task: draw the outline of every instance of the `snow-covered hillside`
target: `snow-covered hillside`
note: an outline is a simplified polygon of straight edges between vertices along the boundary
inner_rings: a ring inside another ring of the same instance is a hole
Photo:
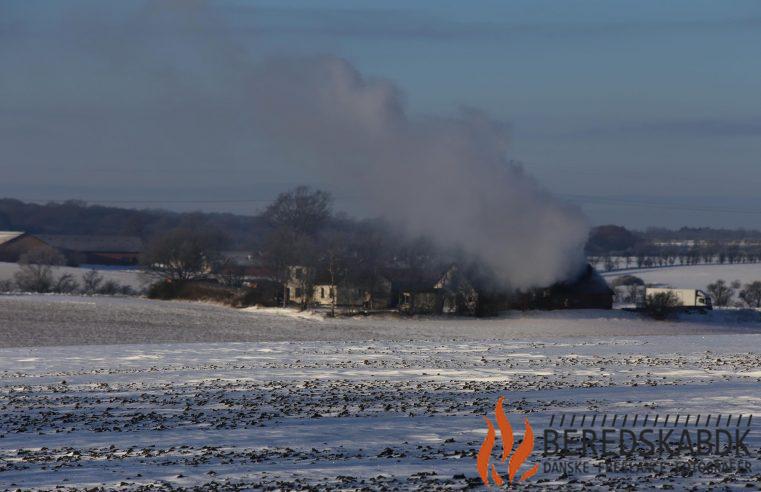
[[[718,265],[720,264],[669,267],[646,269],[636,269],[604,273],[603,276],[609,281],[617,277],[628,274],[642,278],[647,283],[662,284],[677,288],[689,288],[704,289],[709,284],[721,278],[729,282],[737,279],[743,284],[761,280],[761,264],[755,263],[753,264],[730,264]]]

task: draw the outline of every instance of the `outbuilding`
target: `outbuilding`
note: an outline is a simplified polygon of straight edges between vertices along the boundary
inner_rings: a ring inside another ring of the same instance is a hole
[[[143,250],[143,242],[139,237],[129,236],[97,235],[65,235],[39,235],[39,238],[65,255],[70,263],[79,264],[119,265],[123,266],[136,265]]]
[[[0,262],[17,262],[22,255],[32,250],[50,246],[39,237],[20,231],[0,231]]]

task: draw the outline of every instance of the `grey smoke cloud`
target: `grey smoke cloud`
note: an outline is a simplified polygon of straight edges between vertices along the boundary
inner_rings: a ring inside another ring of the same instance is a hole
[[[350,62],[333,56],[301,57],[281,56],[262,61],[233,41],[223,24],[200,3],[175,2],[149,5],[125,16],[82,8],[55,21],[53,30],[22,26],[17,30],[37,35],[13,37],[14,50],[0,51],[4,65],[17,69],[0,76],[0,88],[8,97],[0,105],[0,127],[5,128],[5,162],[21,163],[38,170],[53,165],[76,173],[75,180],[88,180],[95,187],[100,177],[86,171],[95,167],[121,169],[144,168],[174,172],[169,182],[176,186],[199,186],[195,171],[227,165],[243,173],[262,176],[257,158],[288,165],[293,176],[317,177],[337,188],[362,197],[371,214],[383,215],[410,232],[426,234],[444,244],[455,245],[482,260],[515,288],[545,285],[572,275],[583,263],[583,249],[588,224],[579,209],[553,197],[519,167],[507,160],[508,140],[505,126],[480,112],[467,109],[452,117],[408,115],[401,90],[388,80],[364,77]],[[209,178],[209,184],[226,185],[236,178],[221,172]],[[155,174],[147,173],[145,182],[154,185]],[[124,183],[140,184],[128,176]]]
[[[432,117],[412,118],[406,113],[399,89],[388,81],[367,79],[345,60],[327,56],[323,57],[272,60],[255,67],[250,78],[250,101],[256,113],[255,127],[271,144],[294,160],[316,166],[334,181],[367,197],[376,213],[382,214],[412,231],[427,234],[445,244],[457,246],[486,262],[504,280],[517,287],[545,285],[568,277],[580,266],[587,231],[586,222],[579,210],[552,197],[532,178],[507,160],[508,139],[504,126],[477,111],[467,111],[453,118]]]

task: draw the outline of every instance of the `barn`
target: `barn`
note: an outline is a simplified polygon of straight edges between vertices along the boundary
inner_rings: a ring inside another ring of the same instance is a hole
[[[39,237],[20,231],[0,231],[0,262],[17,262],[20,256],[34,249],[43,248],[49,245]]]
[[[471,279],[455,265],[445,272],[436,283],[426,282],[407,285],[398,291],[399,295],[398,307],[401,312],[409,314],[453,314],[483,316],[494,316],[503,311],[518,309],[523,310],[590,309],[612,309],[614,294],[603,278],[588,264],[576,277],[547,287],[513,291],[487,281]]]
[[[547,309],[612,309],[614,293],[605,280],[591,265],[587,265],[581,274],[571,281],[557,283],[544,292],[544,297],[541,307]]]
[[[612,309],[614,292],[603,278],[589,263],[578,276],[567,281],[557,283],[549,287],[533,289],[513,296],[508,300],[510,309],[541,309],[546,310],[569,309]]]
[[[136,265],[143,250],[143,242],[139,237],[129,236],[94,235],[38,235],[39,238],[49,245],[57,249],[66,256],[70,264],[82,264],[116,265],[123,266]]]

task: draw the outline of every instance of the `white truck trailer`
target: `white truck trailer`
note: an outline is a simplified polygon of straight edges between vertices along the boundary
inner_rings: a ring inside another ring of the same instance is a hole
[[[672,293],[678,301],[678,308],[691,309],[712,309],[711,297],[701,290],[695,289],[652,288],[648,287],[645,292],[645,297],[646,299],[654,295],[662,293]]]

